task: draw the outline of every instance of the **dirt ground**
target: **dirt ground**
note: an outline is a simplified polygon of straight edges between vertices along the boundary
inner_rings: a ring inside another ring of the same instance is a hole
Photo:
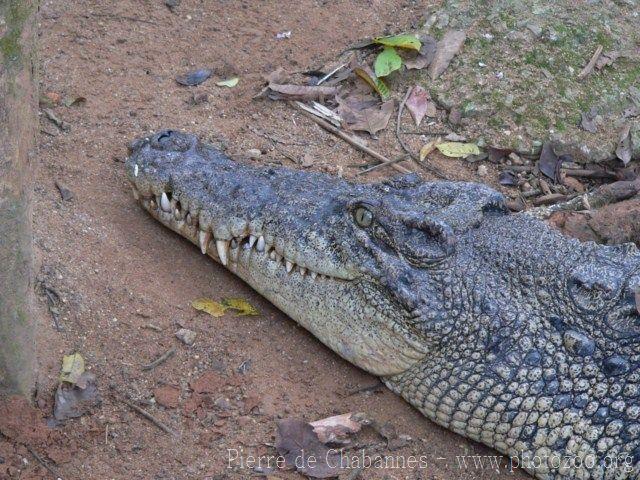
[[[291,72],[317,68],[334,59],[345,46],[368,36],[399,32],[416,26],[437,3],[394,0],[302,0],[298,2],[184,0],[172,11],[160,0],[122,0],[118,2],[44,0],[40,15],[41,91],[87,98],[83,105],[52,109],[70,128],[65,133],[42,116],[34,217],[39,282],[62,295],[58,332],[43,296],[37,298],[36,312],[40,327],[38,407],[44,416],[50,417],[62,355],[80,351],[97,380],[103,399],[102,407],[36,438],[33,448],[66,479],[168,479],[248,478],[259,473],[228,460],[228,448],[249,455],[272,455],[277,418],[292,417],[314,420],[345,412],[365,412],[381,423],[388,422],[413,441],[390,455],[426,455],[428,466],[422,469],[367,469],[362,479],[466,479],[527,478],[523,473],[459,463],[461,455],[492,455],[492,451],[439,428],[385,388],[371,388],[378,380],[343,361],[226,270],[203,257],[195,247],[155,222],[134,203],[122,166],[131,139],[165,127],[190,130],[223,147],[235,158],[246,159],[251,148],[263,151],[258,160],[301,168],[289,156],[308,168],[352,177],[356,171],[348,166],[371,161],[282,103],[252,98],[261,88],[263,76],[280,66]],[[52,478],[25,448],[0,440],[0,478]],[[190,301],[201,296],[219,299],[226,296],[245,298],[259,309],[261,316],[211,318],[190,308]],[[449,178],[495,182],[496,176],[491,164],[486,177],[478,178],[476,165],[443,158],[434,160]],[[180,87],[174,80],[175,75],[202,66],[214,69],[214,78],[195,88]],[[121,401],[128,397],[178,433],[176,437],[168,436]],[[369,139],[369,145],[392,158],[401,153],[393,135],[387,131],[377,139]],[[198,332],[193,347],[184,345],[173,335],[182,326]],[[177,353],[162,365],[148,372],[140,368],[173,347]],[[216,87],[214,81],[238,74],[241,83],[235,88]],[[177,406],[160,407],[158,398],[178,389]],[[56,181],[73,191],[73,200],[62,201]],[[208,101],[194,105],[190,98],[205,92]],[[298,473],[276,472],[274,478],[299,478]],[[206,384],[200,395],[192,391],[197,379]],[[277,40],[276,32],[291,31],[290,39]],[[390,174],[383,170],[367,179],[378,179]],[[278,139],[278,148],[259,131]]]

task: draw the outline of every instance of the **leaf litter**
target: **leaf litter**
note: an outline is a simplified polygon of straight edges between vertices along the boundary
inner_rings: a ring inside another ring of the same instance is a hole
[[[338,97],[338,111],[346,126],[350,129],[356,131],[366,131],[373,135],[386,128],[394,110],[395,101],[391,100],[380,104],[370,97],[354,96],[344,99]],[[367,98],[371,99],[369,102]]]
[[[466,32],[458,30],[449,30],[444,35],[442,39],[438,41],[435,54],[428,71],[431,78],[433,80],[440,76],[447,68],[454,57],[460,50],[466,38]]]
[[[407,99],[406,106],[414,120],[416,126],[419,126],[424,116],[435,117],[437,113],[436,106],[432,100],[428,92],[420,86],[416,85]]]

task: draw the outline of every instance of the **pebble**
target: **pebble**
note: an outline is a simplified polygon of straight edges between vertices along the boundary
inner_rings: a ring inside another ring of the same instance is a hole
[[[185,344],[190,346],[194,344],[197,336],[196,332],[185,328],[181,328],[175,333],[176,337],[180,340]]]
[[[262,154],[262,152],[258,149],[250,149],[247,151],[247,155],[252,159],[258,159]]]
[[[478,175],[482,177],[487,175],[488,173],[488,167],[485,165],[479,165],[477,171]]]

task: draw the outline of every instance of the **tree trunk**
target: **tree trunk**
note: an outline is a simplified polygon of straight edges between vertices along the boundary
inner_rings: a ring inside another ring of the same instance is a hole
[[[37,0],[0,0],[0,393],[16,393],[29,396],[33,393],[35,377],[35,323],[31,310],[33,285],[32,280],[32,226],[31,221],[32,173],[32,158],[34,154],[37,99],[35,49]]]

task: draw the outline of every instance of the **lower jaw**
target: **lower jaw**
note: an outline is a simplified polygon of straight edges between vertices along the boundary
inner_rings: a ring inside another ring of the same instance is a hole
[[[213,241],[205,250],[209,257],[225,266],[326,345],[346,360],[373,374],[381,376],[400,374],[425,357],[426,352],[416,347],[416,343],[409,341],[400,329],[389,328],[392,322],[388,319],[366,314],[360,306],[347,300],[354,296],[357,280],[349,281],[294,269],[289,270],[281,258],[274,258],[273,252],[261,251],[242,243],[229,250],[227,261],[222,262]],[[162,224],[200,247],[199,229],[157,208],[143,199],[141,203],[144,209]]]

